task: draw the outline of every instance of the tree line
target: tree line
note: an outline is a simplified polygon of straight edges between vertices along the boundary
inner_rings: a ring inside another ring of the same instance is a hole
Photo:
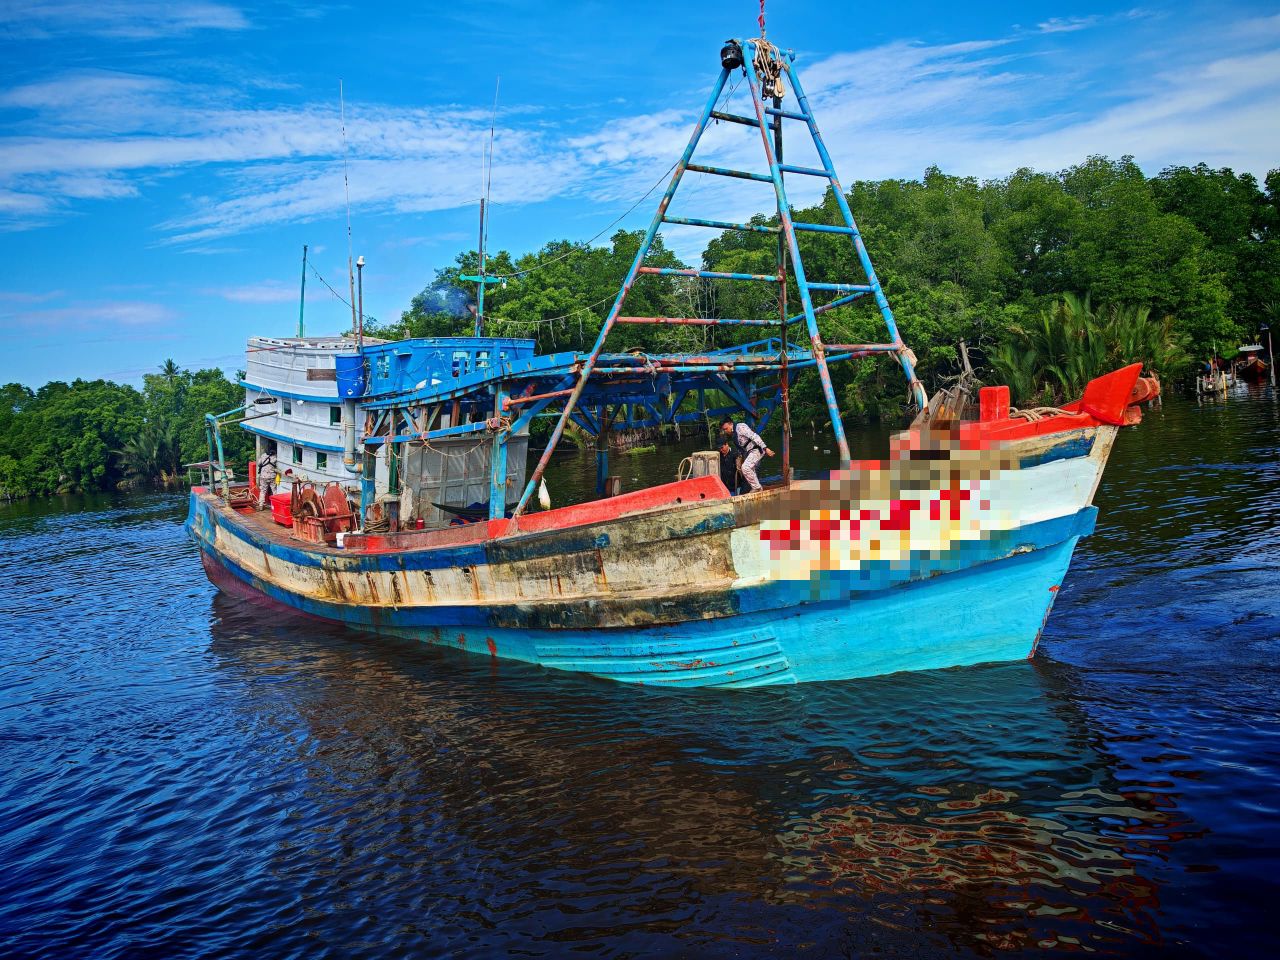
[[[964,339],[986,382],[1009,382],[1018,403],[1064,402],[1109,364],[1136,359],[1166,379],[1180,377],[1212,352],[1227,354],[1266,323],[1280,321],[1280,169],[1259,181],[1226,168],[1174,166],[1148,178],[1130,156],[1116,160],[1095,156],[1055,174],[1023,169],[993,181],[951,175],[931,166],[921,178],[855,182],[846,195],[905,340],[918,358],[919,375],[930,388],[957,372],[957,344]],[[590,349],[643,235],[641,231],[617,231],[607,247],[557,241],[517,258],[504,251],[488,259],[487,271],[509,278],[486,293],[486,333],[535,337],[540,351]],[[638,278],[624,310],[627,315],[764,319],[777,317],[776,291],[769,285],[646,275]],[[458,278],[478,271],[477,253],[467,250],[441,270],[383,336],[467,334],[473,321],[472,285]],[[891,363],[865,359],[832,368],[846,413],[872,418],[899,416],[908,402],[902,378]],[[760,328],[625,325],[611,335],[607,350],[678,351],[721,347],[760,337]],[[775,273],[776,234],[727,230],[707,243],[700,266],[719,272]],[[858,283],[864,278],[847,237],[803,231],[798,237],[809,279]],[[823,338],[834,343],[882,343],[885,334],[879,312],[857,304],[821,316]],[[793,211],[796,221],[841,225],[836,199],[829,193],[819,205]],[[804,378],[793,396],[798,417],[820,411],[815,378]],[[659,238],[646,261],[649,265],[684,267]],[[776,214],[752,217],[755,225],[776,226]],[[799,295],[792,281],[787,301],[798,311]]]
[[[1263,325],[1280,322],[1280,168],[1260,183],[1251,175],[1201,165],[1171,167],[1147,178],[1129,156],[1116,161],[1095,156],[1055,174],[1021,169],[1004,178],[982,181],[929,168],[921,178],[855,182],[846,194],[904,338],[917,356],[919,375],[931,390],[958,372],[957,343],[965,341],[985,383],[1006,382],[1022,405],[1071,400],[1089,378],[1123,362],[1140,361],[1166,379],[1178,378],[1213,352],[1226,355]],[[184,371],[169,361],[138,388],[102,380],[49,383],[37,390],[9,383],[0,402],[0,498],[175,482],[184,464],[207,456],[202,416],[243,403],[243,391],[219,370]],[[642,239],[643,232],[619,230],[604,247],[558,240],[518,257],[504,250],[488,258],[487,271],[508,278],[487,291],[485,334],[535,338],[540,352],[590,349]],[[647,275],[638,278],[625,308],[628,315],[762,319],[776,318],[776,290],[770,285]],[[437,274],[394,323],[367,329],[385,337],[470,335],[474,317],[473,284],[459,279],[478,270],[477,252],[465,251]],[[845,413],[866,418],[897,418],[906,411],[907,395],[900,373],[891,363],[869,359],[835,365],[832,371]],[[759,337],[762,328],[626,325],[612,335],[607,349],[667,352],[712,350]],[[776,234],[729,231],[711,238],[700,258],[705,270],[772,274],[776,267]],[[847,237],[805,231],[798,236],[809,279],[857,283],[863,279]],[[885,335],[878,310],[857,304],[823,314],[819,324],[828,343],[881,343]],[[816,378],[808,376],[792,392],[796,422],[824,417]],[[793,211],[796,221],[840,224],[835,198],[829,194],[818,205]],[[654,266],[686,267],[659,237],[645,262]],[[244,431],[227,430],[228,459],[242,460],[249,451]],[[777,216],[760,214],[751,222],[774,227]],[[800,299],[792,281],[787,298],[795,313]]]
[[[170,359],[155,373],[144,376],[142,389],[101,379],[47,383],[37,391],[13,382],[0,389],[0,499],[115,489],[146,485],[174,486],[182,481],[183,464],[208,459],[203,416],[209,412],[222,412],[243,403],[245,391],[218,369],[182,370]],[[248,456],[251,446],[245,431],[224,430],[227,459],[239,462]]]

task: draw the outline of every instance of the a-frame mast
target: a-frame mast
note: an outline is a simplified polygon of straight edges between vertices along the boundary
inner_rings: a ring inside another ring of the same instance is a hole
[[[617,323],[673,322],[668,318],[621,317],[622,308],[637,277],[642,274],[673,275],[779,284],[779,322],[784,344],[788,326],[801,320],[805,322],[812,358],[819,375],[842,467],[850,465],[851,455],[826,357],[827,351],[816,321],[819,314],[870,296],[879,308],[889,336],[889,343],[838,346],[841,352],[857,355],[891,354],[899,361],[918,406],[927,409],[927,396],[914,371],[914,357],[904,344],[845,197],[794,66],[794,52],[780,50],[761,38],[727,42],[721,52],[722,68],[590,353],[584,360],[547,445],[512,515],[518,517],[524,510],[543,475],[599,359],[611,331]],[[644,266],[644,261],[663,222],[668,223],[779,234],[779,262],[774,275],[737,274],[703,270],[682,270]],[[774,186],[779,226],[775,227],[667,216],[667,211],[686,171],[770,183]],[[710,118],[757,128],[769,168],[769,175],[694,164],[691,160]],[[813,282],[807,278],[797,239],[797,230],[848,235],[863,271],[865,283]],[[783,180],[785,173],[826,178],[845,225],[794,223]],[[785,164],[781,159],[781,122],[784,118],[805,123],[823,166],[814,168]],[[741,69],[754,105],[755,118],[716,111],[715,107],[730,75]],[[786,318],[787,252],[800,297],[802,313]],[[781,108],[778,86],[760,70],[778,79],[785,73],[796,96],[797,110]],[[709,325],[761,326],[759,321],[692,317],[688,322]],[[836,299],[814,306],[812,291],[835,293]],[[765,95],[775,102],[766,108]]]

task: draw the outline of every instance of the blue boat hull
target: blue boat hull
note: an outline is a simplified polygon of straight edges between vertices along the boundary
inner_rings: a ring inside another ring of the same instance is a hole
[[[838,595],[790,606],[662,626],[581,630],[518,630],[490,624],[425,625],[418,610],[371,612],[301,597],[291,591],[269,585],[202,543],[203,562],[211,580],[230,593],[272,600],[295,610],[342,623],[366,632],[426,642],[484,656],[503,657],[625,682],[666,685],[740,687],[862,677],[896,672],[1022,659],[1032,656],[1079,537],[1091,531],[1096,511],[1092,507],[1038,532],[1041,537],[1062,539],[1038,546],[1024,540],[1023,549],[958,570],[877,589],[823,589]]]

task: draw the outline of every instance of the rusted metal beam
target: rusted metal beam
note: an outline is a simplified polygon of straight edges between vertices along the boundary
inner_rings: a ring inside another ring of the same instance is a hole
[[[505,398],[503,402],[503,409],[506,410],[519,405],[562,396],[567,396],[572,393],[572,389],[564,389],[541,394],[515,396]]]
[[[732,273],[691,269],[683,269],[643,266],[638,269],[638,273],[654,275],[675,276],[682,276],[709,279],[744,280],[778,283],[778,276]]]
[[[851,235],[855,232],[853,229],[845,226],[839,226],[820,224],[793,222],[794,229],[801,231]]]
[[[780,171],[829,179],[834,175],[828,170],[785,164],[779,164]]]
[[[765,113],[774,117],[792,119],[802,121],[808,121],[809,117],[806,113],[784,110],[778,107],[774,107],[765,109]]]
[[[690,164],[686,165],[689,171],[727,177],[768,183],[772,183],[772,177],[765,175],[719,167]]]
[[[692,218],[668,216],[664,216],[664,222],[671,224],[697,226],[726,230],[732,229],[745,232],[776,233],[780,232],[780,228],[776,226]]]
[[[874,292],[874,289],[868,285],[849,284],[818,282],[810,282],[807,285],[810,290],[815,290],[832,291],[842,293],[856,292],[865,294]]]
[[[754,127],[756,124],[753,119],[733,114],[720,111],[712,111],[710,115],[712,119]]]
[[[622,324],[637,324],[715,326],[735,326],[768,327],[777,326],[777,321],[706,318],[633,317],[632,317],[619,317],[616,322]]]

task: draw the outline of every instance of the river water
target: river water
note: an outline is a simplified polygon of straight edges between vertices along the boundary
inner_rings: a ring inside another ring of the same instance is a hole
[[[1048,950],[1179,957],[1271,955],[1280,848],[1280,412],[1266,391],[1204,406],[1173,398],[1120,438],[1099,497],[1100,525],[1078,552],[1035,661],[739,693],[641,689],[359,635],[217,595],[181,529],[186,500],[172,495],[88,497],[0,506],[0,954],[30,957],[517,957],[1020,956]],[[559,465],[564,485],[593,473],[585,456]]]

